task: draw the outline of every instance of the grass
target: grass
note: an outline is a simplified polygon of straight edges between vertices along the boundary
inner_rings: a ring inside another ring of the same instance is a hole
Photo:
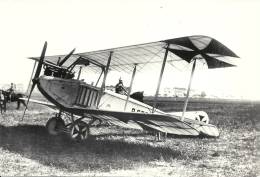
[[[205,110],[209,115],[211,123],[219,127],[221,134],[219,138],[196,138],[171,136],[165,141],[154,141],[154,136],[148,133],[119,128],[114,126],[95,128],[91,129],[92,137],[88,141],[82,142],[76,142],[71,140],[66,136],[49,136],[44,127],[47,120],[52,116],[52,112],[48,109],[44,107],[32,105],[27,113],[23,122],[18,122],[24,110],[15,110],[15,105],[9,103],[7,112],[0,117],[0,175],[25,175],[29,176],[46,175],[109,176],[231,176],[257,176],[257,166],[258,162],[257,150],[259,147],[259,142],[257,134],[260,129],[260,104],[248,102],[216,103],[190,103],[188,109],[191,110]],[[172,110],[169,107],[179,107],[171,102],[157,105],[162,109]]]

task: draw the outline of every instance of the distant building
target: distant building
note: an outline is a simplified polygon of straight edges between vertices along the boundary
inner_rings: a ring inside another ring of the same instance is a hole
[[[186,94],[186,89],[184,88],[178,88],[176,87],[172,88],[166,87],[168,88],[164,88],[162,95],[162,96],[169,97],[184,97]]]
[[[166,87],[168,88],[164,88],[162,95],[162,96],[167,97],[185,97],[187,93],[187,89],[185,88],[176,87],[172,88]],[[202,91],[191,89],[190,92],[190,97],[199,98],[207,96],[205,95],[207,94],[203,91]]]

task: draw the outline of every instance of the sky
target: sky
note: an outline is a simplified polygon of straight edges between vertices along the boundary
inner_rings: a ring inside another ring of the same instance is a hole
[[[231,68],[209,70],[205,68],[197,68],[191,87],[209,92],[219,92],[249,99],[255,99],[260,100],[260,85],[259,81],[260,71],[260,56],[259,52],[260,28],[260,1],[256,0],[130,0],[55,0],[16,0],[0,0],[0,41],[1,55],[0,84],[11,83],[22,83],[26,87],[29,81],[34,62],[26,58],[40,55],[44,41],[48,41],[48,47],[46,55],[66,54],[75,47],[77,52],[83,52],[129,45],[156,41],[166,39],[194,35],[205,35],[215,38],[236,53],[241,58],[237,60],[237,67]],[[162,83],[161,90],[166,87],[187,87],[192,66],[188,65],[180,71],[167,65]],[[152,71],[148,73],[137,73],[133,90],[145,90],[149,93],[155,92],[159,71]],[[110,73],[107,84],[116,84],[120,74]],[[132,76],[121,76],[128,79],[127,84]]]

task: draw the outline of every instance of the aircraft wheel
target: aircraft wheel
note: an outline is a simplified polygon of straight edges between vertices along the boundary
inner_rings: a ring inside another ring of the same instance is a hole
[[[65,124],[63,120],[59,118],[55,117],[51,117],[53,118],[50,118],[46,124],[46,127],[49,134],[53,135],[57,135],[62,131],[60,130],[65,129]]]
[[[72,139],[77,140],[86,140],[89,136],[89,128],[88,124],[83,121],[79,120],[80,121],[75,121],[71,126],[71,134],[70,134]]]

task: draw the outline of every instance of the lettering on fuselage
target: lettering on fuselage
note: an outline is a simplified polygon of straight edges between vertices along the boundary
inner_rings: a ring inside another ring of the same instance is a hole
[[[133,107],[131,111],[133,112],[137,112],[138,114],[138,112],[143,113],[149,113],[149,112],[138,109],[134,108]]]

